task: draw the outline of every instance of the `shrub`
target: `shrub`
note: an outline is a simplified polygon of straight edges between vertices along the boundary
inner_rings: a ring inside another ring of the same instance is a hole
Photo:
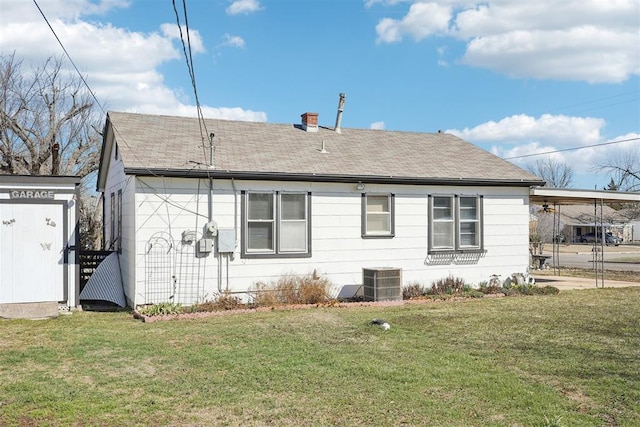
[[[447,278],[439,279],[433,282],[431,287],[428,293],[432,295],[445,295],[459,294],[464,292],[466,286],[464,280],[464,279],[456,277],[450,275]]]
[[[464,295],[465,297],[474,298],[480,298],[484,297],[485,293],[484,293],[479,290],[472,289],[468,291],[465,291]]]
[[[244,305],[240,297],[234,295],[229,292],[225,292],[217,295],[213,300],[196,304],[191,311],[198,312],[223,311],[228,310],[232,310],[240,308],[244,306]]]
[[[280,277],[277,281],[267,284],[263,282],[258,282],[254,285],[255,289],[252,293],[254,304],[261,306],[272,306],[280,304],[315,304],[328,302],[332,299],[329,293],[331,286],[331,282],[326,278],[320,277],[314,270],[313,274],[300,276],[292,274]]]
[[[555,287],[548,285],[547,286],[541,287],[534,287],[531,289],[535,292],[532,293],[543,295],[554,295],[559,293],[559,289]]]
[[[504,288],[500,286],[493,284],[489,284],[488,282],[484,281],[479,284],[479,288],[478,291],[484,294],[492,294],[505,293],[506,287]]]
[[[178,303],[169,302],[160,303],[151,305],[142,306],[138,308],[138,312],[143,315],[148,316],[157,316],[166,315],[177,314],[182,312],[182,305]]]
[[[404,300],[412,299],[421,297],[427,295],[427,289],[423,285],[418,282],[410,282],[407,286],[403,287],[402,292],[402,296]]]
[[[258,306],[273,306],[277,304],[276,295],[274,289],[271,288],[270,285],[262,281],[255,283],[254,288],[256,288],[252,291],[251,296],[253,301],[253,305]]]

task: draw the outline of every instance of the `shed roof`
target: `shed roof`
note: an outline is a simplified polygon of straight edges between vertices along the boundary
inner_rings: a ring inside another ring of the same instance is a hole
[[[278,178],[328,180],[355,180],[384,182],[437,183],[476,185],[515,185],[522,186],[539,185],[543,183],[538,177],[476,146],[453,135],[444,133],[426,133],[344,128],[339,133],[330,128],[320,126],[317,132],[306,132],[301,125],[205,119],[204,129],[196,118],[112,112],[108,112],[106,127],[113,136],[128,174],[202,175],[248,177],[268,179]],[[207,132],[215,133],[214,142],[213,168],[209,168],[209,142]],[[109,142],[106,135],[101,168],[105,158],[104,149]]]

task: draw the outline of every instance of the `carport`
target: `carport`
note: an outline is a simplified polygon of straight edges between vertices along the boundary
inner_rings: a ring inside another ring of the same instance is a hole
[[[560,211],[562,205],[594,205],[594,224],[598,227],[601,234],[599,244],[594,242],[593,249],[595,257],[594,262],[595,283],[597,287],[604,287],[605,276],[604,271],[605,224],[602,215],[602,208],[605,203],[635,202],[640,204],[640,192],[622,192],[591,190],[583,190],[537,187],[532,187],[530,191],[530,203],[541,205],[545,211],[551,211],[554,215],[554,222],[553,237],[560,233]],[[558,267],[559,257],[559,243],[556,239],[552,239],[554,272],[558,268],[557,274],[561,275]],[[598,207],[600,207],[600,217],[598,217]]]

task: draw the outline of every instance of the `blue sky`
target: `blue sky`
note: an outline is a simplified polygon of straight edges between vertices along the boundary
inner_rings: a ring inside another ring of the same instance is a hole
[[[540,0],[532,3],[519,0],[442,0],[438,1],[386,0],[185,0],[198,95],[205,117],[297,124],[305,111],[319,112],[320,125],[334,126],[339,93],[347,93],[342,126],[421,132],[449,131],[521,166],[550,157],[574,167],[574,188],[603,188],[610,177],[593,169],[604,160],[640,152],[640,2],[636,0]],[[195,100],[183,53],[172,0],[36,0],[38,4],[105,110],[195,116]],[[0,51],[4,54],[14,53],[27,64],[42,64],[47,57],[64,53],[32,0],[0,0]],[[531,157],[518,156],[596,145],[621,140],[625,142]],[[175,0],[185,35],[183,0]]]

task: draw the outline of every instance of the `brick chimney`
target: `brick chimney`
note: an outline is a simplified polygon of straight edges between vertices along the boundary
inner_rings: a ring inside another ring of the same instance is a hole
[[[305,131],[310,132],[318,132],[318,113],[307,112],[301,115],[302,121],[302,126]]]

